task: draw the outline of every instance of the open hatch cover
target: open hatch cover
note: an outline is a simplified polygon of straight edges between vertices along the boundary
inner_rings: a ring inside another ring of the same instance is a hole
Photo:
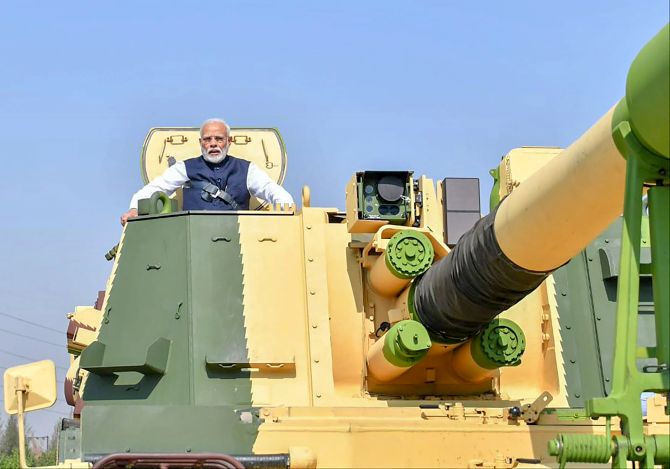
[[[191,127],[157,127],[150,130],[142,147],[141,160],[141,175],[145,184],[160,175],[170,166],[176,162],[199,156],[201,152],[199,141],[199,128]],[[250,161],[254,163],[280,185],[284,182],[287,163],[287,157],[283,140],[277,129],[269,128],[231,128],[232,141],[228,153],[232,156]],[[261,208],[265,205],[252,196],[250,202],[250,210]],[[174,196],[181,201],[181,189]]]

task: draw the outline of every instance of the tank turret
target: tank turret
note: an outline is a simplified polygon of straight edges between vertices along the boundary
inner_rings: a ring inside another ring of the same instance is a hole
[[[668,268],[670,187],[668,26],[642,50],[630,69],[625,96],[569,148],[539,147],[513,149],[498,166],[490,214],[481,218],[478,180],[458,178],[432,179],[405,171],[357,171],[346,186],[346,209],[311,207],[311,189],[304,187],[300,206],[270,206],[256,201],[245,211],[181,211],[179,193],[170,198],[160,192],[140,203],[139,215],[124,226],[119,244],[105,255],[112,263],[110,278],[94,305],[75,308],[67,335],[71,363],[64,389],[74,417],[62,424],[60,462],[69,467],[291,467],[514,467],[547,465],[555,455],[561,462],[611,462],[619,468],[634,460],[646,467],[669,464],[667,397],[670,388]],[[232,129],[231,154],[253,161],[280,184],[285,176],[286,152],[277,129]],[[152,128],[141,153],[145,180],[176,161],[197,154],[197,128]],[[47,365],[11,369],[6,372],[4,406],[12,414],[45,407],[56,399],[48,389],[40,393],[37,375],[46,375]],[[642,391],[654,392],[643,419],[639,396]],[[642,212],[643,190],[648,197],[648,216]],[[620,431],[612,431],[613,416],[621,423]]]

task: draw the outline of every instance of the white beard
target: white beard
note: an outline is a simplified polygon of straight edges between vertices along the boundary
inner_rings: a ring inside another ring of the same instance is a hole
[[[226,158],[227,154],[228,146],[226,146],[218,156],[209,155],[204,149],[205,148],[201,148],[203,157],[206,161],[213,164],[217,164],[221,162]]]

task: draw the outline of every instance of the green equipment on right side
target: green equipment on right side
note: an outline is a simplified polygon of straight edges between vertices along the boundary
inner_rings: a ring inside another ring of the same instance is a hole
[[[667,25],[640,52],[631,66],[626,82],[626,95],[616,107],[612,124],[612,135],[617,147],[626,160],[626,181],[616,318],[616,336],[611,393],[607,397],[591,399],[586,404],[586,411],[592,418],[607,417],[607,436],[563,434],[550,443],[550,454],[557,456],[562,468],[569,462],[608,462],[611,458],[613,468],[627,468],[629,461],[636,461],[643,469],[670,465],[670,435],[645,435],[640,400],[641,393],[651,391],[667,395],[670,391],[670,275],[670,260],[668,248],[670,244],[670,89],[670,33]],[[642,350],[638,349],[638,307],[640,295],[641,251],[643,208],[641,201],[644,188],[647,192],[649,228],[651,245],[651,272],[655,313],[656,345]],[[610,417],[619,417],[621,421],[621,435],[612,435]],[[656,363],[639,370],[635,363],[637,358],[656,358]]]

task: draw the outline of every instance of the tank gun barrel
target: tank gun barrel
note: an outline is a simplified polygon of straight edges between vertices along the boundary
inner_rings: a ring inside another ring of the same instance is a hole
[[[499,314],[519,301],[532,291],[554,270],[569,261],[611,223],[623,210],[626,171],[626,162],[613,137],[613,131],[621,122],[628,121],[636,138],[647,151],[665,159],[670,158],[669,139],[670,126],[669,31],[667,24],[640,52],[629,69],[626,85],[626,95],[577,140],[505,198],[493,212],[481,219],[459,242],[451,253],[435,265],[415,283],[412,302],[414,316],[425,326],[433,337],[446,343],[460,342],[470,337]]]

